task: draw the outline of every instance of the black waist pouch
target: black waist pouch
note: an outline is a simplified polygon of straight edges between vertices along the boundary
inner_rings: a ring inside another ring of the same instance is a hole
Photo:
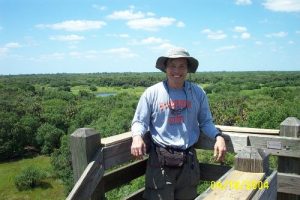
[[[186,153],[183,151],[178,151],[170,149],[168,149],[161,147],[156,147],[156,150],[159,162],[162,165],[160,166],[175,167],[182,167],[185,162],[186,162]]]

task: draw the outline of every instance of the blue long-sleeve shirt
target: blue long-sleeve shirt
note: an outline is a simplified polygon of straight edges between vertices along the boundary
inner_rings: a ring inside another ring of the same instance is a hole
[[[152,140],[156,143],[162,146],[170,146],[175,148],[186,149],[197,142],[200,134],[200,130],[213,139],[218,132],[214,124],[205,92],[199,87],[191,82],[185,81],[183,89],[173,89],[167,86],[167,82],[164,81],[147,88],[140,98],[132,123],[131,131],[133,136],[138,135],[144,136],[147,131],[150,130]]]

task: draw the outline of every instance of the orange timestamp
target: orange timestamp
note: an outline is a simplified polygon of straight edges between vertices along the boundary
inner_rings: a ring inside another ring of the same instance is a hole
[[[213,190],[217,189],[222,190],[230,189],[233,190],[253,190],[260,189],[258,190],[268,189],[269,187],[269,182],[267,181],[248,180],[247,180],[227,180],[223,181],[211,181],[210,188]]]

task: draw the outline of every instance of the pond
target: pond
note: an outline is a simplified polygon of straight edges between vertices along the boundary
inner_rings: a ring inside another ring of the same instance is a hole
[[[117,94],[116,92],[112,92],[108,93],[109,92],[102,92],[104,93],[100,93],[96,94],[96,97],[104,97],[113,96]]]

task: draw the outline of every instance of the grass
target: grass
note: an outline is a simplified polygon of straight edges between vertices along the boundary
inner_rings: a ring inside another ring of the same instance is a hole
[[[102,93],[117,93],[117,94],[125,92],[139,96],[144,92],[145,88],[146,87],[130,87],[126,88],[120,87],[97,87],[97,91],[92,92],[95,93],[95,94]],[[76,86],[71,88],[71,92],[76,95],[78,94],[80,90],[90,91],[89,86]]]
[[[33,158],[28,158],[20,160],[7,162],[3,163],[0,163],[0,199],[3,200],[60,200],[65,199],[64,188],[61,181],[52,177],[52,170],[50,162],[50,157],[42,156],[38,156]],[[15,176],[21,172],[21,170],[27,167],[33,166],[33,165],[42,170],[48,174],[46,178],[42,180],[41,184],[34,189],[22,191],[18,191],[14,184],[14,180]]]

